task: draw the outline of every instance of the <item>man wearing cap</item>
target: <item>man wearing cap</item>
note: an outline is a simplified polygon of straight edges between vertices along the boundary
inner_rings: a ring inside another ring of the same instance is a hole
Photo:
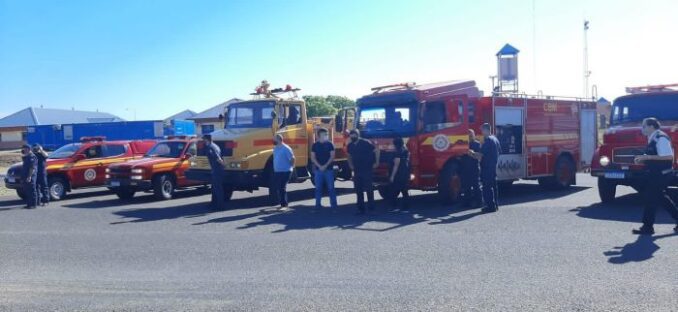
[[[494,212],[498,211],[497,196],[496,169],[499,156],[501,149],[499,141],[491,132],[491,127],[488,123],[484,123],[481,127],[482,132],[484,137],[480,152],[475,152],[469,148],[468,155],[480,161],[481,173],[482,193],[485,204],[484,212]]]
[[[30,145],[23,145],[21,150],[22,154],[22,169],[21,182],[22,180],[24,185],[23,187],[26,198],[26,205],[24,208],[28,209],[32,209],[36,208],[37,204],[37,198],[38,196],[36,187],[37,173],[37,160],[36,156],[32,153]]]
[[[37,193],[39,196],[39,203],[44,206],[48,204],[50,200],[47,172],[46,168],[48,155],[44,150],[41,145],[37,144],[33,144],[33,152],[36,157],[37,161],[37,168],[36,183]]]
[[[203,136],[205,152],[210,164],[211,172],[211,189],[212,193],[211,202],[212,208],[218,210],[224,210],[224,200],[225,202],[224,193],[223,180],[225,169],[223,160],[221,156],[221,149],[213,142],[210,133]]]
[[[348,159],[350,167],[353,172],[353,176],[354,186],[357,198],[358,215],[365,215],[364,198],[363,193],[367,192],[367,198],[369,210],[372,211],[375,209],[373,184],[373,170],[378,166],[379,154],[379,150],[370,142],[360,137],[360,132],[355,129],[350,131],[350,142],[348,146]]]

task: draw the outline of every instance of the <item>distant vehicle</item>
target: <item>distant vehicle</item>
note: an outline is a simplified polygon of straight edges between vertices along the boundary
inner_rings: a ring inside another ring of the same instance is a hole
[[[161,200],[171,199],[176,189],[203,185],[207,183],[188,180],[185,176],[185,172],[190,166],[191,159],[197,154],[197,140],[193,138],[181,137],[160,141],[141,158],[109,166],[106,170],[106,184],[120,199],[131,199],[137,191],[152,191],[156,199]]]
[[[50,196],[52,200],[59,200],[64,198],[68,192],[74,189],[101,186],[105,185],[105,171],[110,165],[142,157],[157,141],[152,140],[138,141],[107,141],[102,137],[85,137],[78,143],[68,144],[49,154],[47,162],[47,171]],[[15,189],[19,197],[25,198],[21,177],[22,164],[18,163],[10,167],[5,178],[6,188]]]
[[[195,122],[187,120],[173,120],[166,123],[162,121],[135,121],[101,122],[70,124],[42,125],[27,127],[27,141],[30,145],[37,143],[41,145],[47,150],[54,150],[64,145],[72,143],[77,143],[81,137],[89,137],[98,136],[105,137],[109,140],[139,140],[162,139],[166,136],[191,135],[195,135]]]
[[[270,90],[260,87],[254,95],[255,99],[236,103],[229,105],[225,113],[225,128],[212,132],[213,141],[221,148],[222,157],[225,161],[224,190],[226,200],[231,198],[233,191],[252,191],[262,187],[269,187],[269,197],[274,201],[275,193],[271,187],[273,176],[272,152],[273,148],[273,135],[278,132],[293,150],[296,159],[295,168],[291,178],[292,182],[302,182],[312,178],[313,172],[310,159],[311,146],[315,141],[316,131],[320,126],[330,130],[329,137],[335,143],[336,157],[333,166],[337,172],[337,177],[347,179],[351,177],[345,151],[345,138],[351,125],[346,122],[347,118],[353,118],[355,112],[352,108],[342,109],[336,117],[311,119],[307,118],[306,102],[296,96],[297,89],[293,89],[289,85],[284,89]],[[198,154],[192,166],[186,173],[187,178],[208,183],[211,179],[210,166],[206,156],[202,140],[198,145]],[[291,95],[282,99],[283,95]]]
[[[662,129],[671,138],[674,152],[678,152],[678,84],[627,88],[628,94],[615,99],[613,103],[610,126],[604,133],[603,142],[594,155],[592,163],[591,175],[598,178],[598,190],[601,201],[606,203],[613,201],[616,195],[616,186],[621,185],[631,186],[639,192],[643,187],[642,175],[644,170],[644,164],[634,164],[635,156],[644,155],[647,144],[647,138],[641,134],[641,123],[644,118],[655,117],[661,121]],[[674,178],[672,185],[678,187],[678,178]],[[674,161],[674,169],[678,169],[678,165]]]
[[[491,96],[483,96],[473,80],[426,84],[404,83],[373,88],[373,93],[358,99],[356,125],[363,137],[375,143],[380,150],[380,164],[374,173],[381,197],[388,198],[384,186],[387,181],[387,165],[394,156],[393,138],[397,136],[403,137],[411,154],[411,188],[430,191],[437,191],[442,202],[447,203],[456,202],[461,190],[460,170],[461,160],[468,150],[468,129],[474,129],[478,137],[482,139],[481,126],[484,122],[491,124],[501,145],[497,168],[498,184],[509,185],[517,179],[535,179],[546,188],[566,188],[576,183],[576,172],[588,166],[597,145],[596,122],[596,104],[590,100],[549,96],[529,96],[524,94],[493,92]]]

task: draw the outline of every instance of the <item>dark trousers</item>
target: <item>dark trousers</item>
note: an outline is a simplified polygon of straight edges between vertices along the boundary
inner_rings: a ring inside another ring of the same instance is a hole
[[[498,197],[497,188],[496,175],[484,175],[481,177],[482,185],[482,193],[484,202],[487,209],[494,211],[498,210],[497,197]]]
[[[39,202],[45,204],[49,202],[50,201],[49,188],[48,181],[46,173],[39,173],[37,176],[37,186],[36,184],[38,194],[40,199]]]
[[[24,193],[26,197],[26,205],[29,207],[36,207],[38,203],[38,197],[36,181],[36,177],[35,176],[31,178],[31,182],[25,182],[23,183]]]
[[[274,181],[275,191],[279,200],[280,207],[288,207],[288,197],[286,188],[290,178],[291,172],[274,172]]]
[[[373,175],[371,171],[367,172],[355,172],[353,178],[354,184],[354,188],[356,193],[357,199],[357,206],[359,211],[364,212],[365,210],[363,193],[367,193],[368,206],[370,210],[375,210],[374,198],[373,179]]]
[[[465,206],[475,205],[479,205],[482,200],[482,196],[480,184],[480,179],[478,173],[471,173],[462,175],[462,201]]]
[[[216,170],[212,170],[211,191],[211,204],[213,209],[220,210],[224,210],[225,204],[224,189],[223,180],[223,169],[218,169]]]
[[[393,207],[397,206],[398,198],[401,193],[403,197],[402,202],[402,206],[406,208],[409,206],[409,190],[408,181],[395,181],[388,186],[390,194],[390,203]]]
[[[643,227],[652,228],[655,222],[656,213],[657,209],[660,205],[666,209],[669,214],[673,217],[674,221],[678,224],[678,209],[673,201],[666,192],[666,189],[670,181],[671,177],[670,175],[661,175],[660,173],[648,174],[643,191],[643,196],[645,204],[643,215]]]

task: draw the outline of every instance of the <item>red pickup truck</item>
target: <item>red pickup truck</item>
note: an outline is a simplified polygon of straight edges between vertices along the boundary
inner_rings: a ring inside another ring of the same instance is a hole
[[[133,141],[107,141],[102,137],[94,137],[90,138],[83,138],[80,143],[73,143],[65,145],[50,154],[47,161],[47,171],[50,196],[52,200],[61,200],[73,189],[102,186],[105,184],[105,171],[108,166],[113,164],[127,161],[136,158],[140,158],[157,142],[153,140]],[[21,180],[22,164],[18,163],[10,167],[5,178],[6,188],[15,189],[19,197],[25,198],[22,188],[23,181]]]
[[[204,182],[188,180],[184,173],[190,166],[191,158],[197,154],[197,139],[185,138],[176,138],[158,142],[143,158],[113,165],[106,170],[106,185],[115,192],[120,199],[131,199],[136,192],[152,190],[156,199],[161,200],[172,199],[175,189],[204,185]]]

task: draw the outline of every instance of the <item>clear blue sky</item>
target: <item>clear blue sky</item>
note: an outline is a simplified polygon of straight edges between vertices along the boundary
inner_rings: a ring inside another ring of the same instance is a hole
[[[582,25],[585,17],[592,21],[589,34],[591,81],[598,86],[599,95],[610,98],[623,94],[625,85],[678,82],[678,42],[675,37],[678,26],[678,1],[533,1],[518,1],[171,1],[56,1],[0,0],[0,117],[29,106],[108,111],[131,120],[135,109],[138,119],[160,119],[187,108],[200,111],[233,97],[246,98],[260,80],[267,79],[275,86],[289,83],[303,89],[303,94],[336,94],[355,98],[367,93],[372,86],[404,81],[429,82],[456,79],[475,79],[483,89],[489,90],[489,76],[496,72],[494,53],[507,41],[520,49],[521,88],[530,93],[540,90],[547,94],[580,96],[582,92]]]

